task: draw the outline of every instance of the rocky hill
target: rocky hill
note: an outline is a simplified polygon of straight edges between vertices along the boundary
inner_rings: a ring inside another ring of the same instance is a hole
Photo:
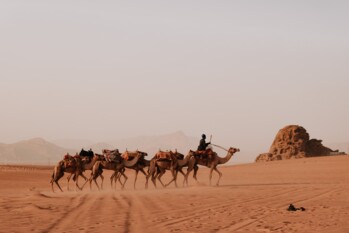
[[[305,128],[297,125],[289,125],[280,130],[277,134],[272,144],[268,153],[261,154],[256,158],[256,162],[288,159],[309,157],[318,156],[326,156],[332,154],[333,150],[322,145],[322,140],[315,139],[311,139]]]
[[[58,161],[63,158],[64,154],[68,152],[71,153],[75,153],[75,150],[66,149],[58,146],[52,143],[48,142],[41,138],[33,138],[35,139],[26,140],[11,144],[0,144],[0,163],[5,164],[11,164],[15,163],[20,164],[28,164],[49,165],[53,165]]]

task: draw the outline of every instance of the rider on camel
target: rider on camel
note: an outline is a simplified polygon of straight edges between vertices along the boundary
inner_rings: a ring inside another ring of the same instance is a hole
[[[200,143],[197,150],[199,154],[201,157],[204,156],[209,158],[210,160],[211,158],[211,151],[206,151],[207,146],[210,144],[211,144],[211,142],[207,142],[206,144],[205,138],[206,140],[206,135],[204,134],[202,134],[202,140],[201,138]]]

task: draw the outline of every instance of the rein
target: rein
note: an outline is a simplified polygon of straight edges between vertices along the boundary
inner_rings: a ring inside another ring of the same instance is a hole
[[[228,150],[221,146],[214,144],[211,143],[211,145],[219,148],[224,150],[228,152]]]

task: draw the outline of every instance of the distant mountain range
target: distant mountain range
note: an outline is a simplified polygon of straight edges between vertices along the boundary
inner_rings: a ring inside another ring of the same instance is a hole
[[[0,163],[5,164],[19,163],[20,164],[26,164],[51,165],[62,159],[65,153],[74,153],[74,150],[64,148],[56,145],[45,140],[41,138],[33,138],[33,139],[21,141],[16,143],[10,144],[0,144]]]
[[[131,151],[136,149],[147,152],[151,159],[159,149],[164,150],[177,150],[185,155],[190,149],[196,149],[199,139],[197,138],[187,136],[181,131],[173,133],[164,135],[152,136],[143,136],[121,140],[96,143],[85,140],[68,139],[54,140],[53,142],[49,142],[41,138],[35,138],[11,144],[0,143],[0,164],[10,164],[14,163],[25,164],[52,165],[63,158],[66,153],[74,154],[83,148],[87,150],[91,148],[95,153],[101,153],[102,149],[113,149],[117,148],[122,152],[127,149]]]

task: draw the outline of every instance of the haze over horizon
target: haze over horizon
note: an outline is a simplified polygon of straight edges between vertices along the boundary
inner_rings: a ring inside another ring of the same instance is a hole
[[[313,138],[322,139],[325,146],[331,143],[349,142],[349,110],[348,106],[349,82],[349,13],[349,2],[345,1],[247,1],[174,1],[135,1],[131,2],[111,1],[34,1],[14,0],[2,2],[0,10],[0,28],[2,32],[0,39],[0,107],[0,142],[9,143],[36,137],[41,137],[49,140],[64,139],[82,139],[97,142],[116,140],[133,137],[159,135],[182,131],[188,136],[199,138],[201,134],[212,135],[215,143],[228,147],[235,146],[242,149],[241,154],[251,151],[266,152],[279,129],[291,124],[302,125]]]

